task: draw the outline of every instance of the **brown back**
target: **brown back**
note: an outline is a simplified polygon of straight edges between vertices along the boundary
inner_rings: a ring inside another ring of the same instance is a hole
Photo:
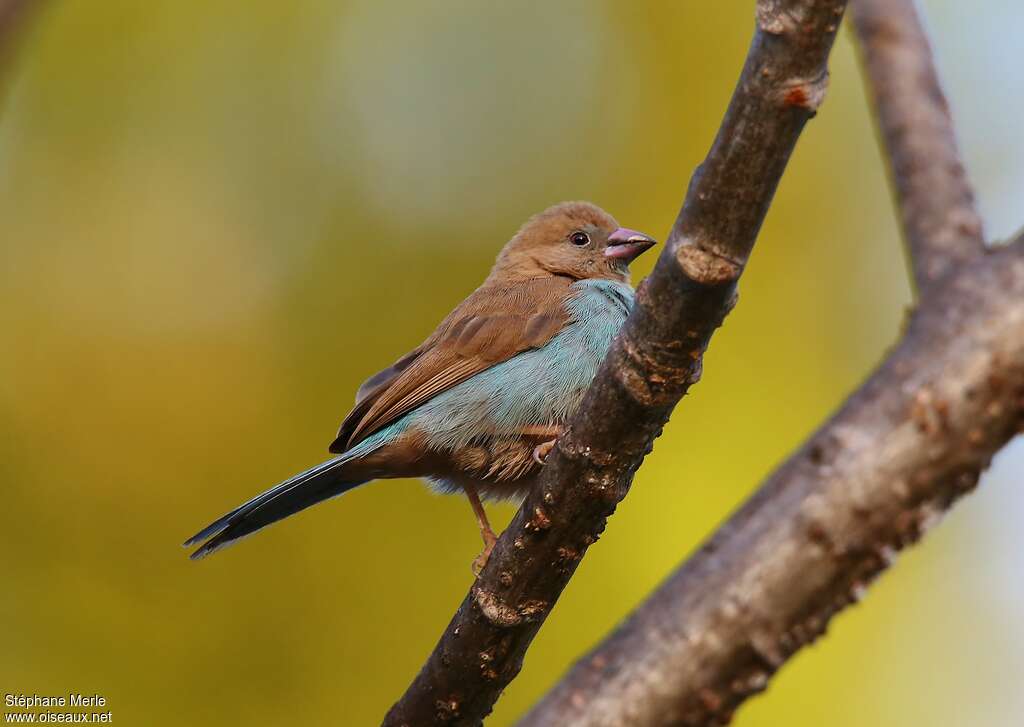
[[[388,368],[368,379],[359,389],[356,405],[344,420],[330,451],[340,453],[418,407],[433,397],[479,373],[526,350],[542,347],[565,325],[568,317],[564,304],[572,278],[552,274],[548,277],[503,281],[490,278],[455,309],[423,344]]]

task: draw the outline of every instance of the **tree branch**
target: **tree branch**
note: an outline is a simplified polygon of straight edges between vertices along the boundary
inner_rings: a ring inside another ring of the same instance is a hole
[[[861,49],[867,89],[875,106],[880,135],[886,149],[916,286],[922,292],[962,262],[977,254],[984,245],[981,219],[959,155],[949,108],[935,69],[928,40],[912,0],[855,0],[850,11]]]
[[[841,410],[763,484],[756,494],[610,637],[580,661],[522,722],[521,727],[557,724],[590,725],[709,725],[726,723],[740,702],[765,688],[771,675],[800,648],[823,632],[831,616],[863,595],[866,585],[891,563],[899,549],[917,540],[961,495],[971,490],[993,455],[1024,427],[1024,233],[1014,244],[984,252],[980,223],[956,149],[952,127],[925,39],[910,0],[855,0],[855,16],[886,145],[891,155],[908,247],[919,290],[928,292],[897,348]]]
[[[993,250],[957,272],[935,291],[936,305],[925,306],[914,316],[900,345],[845,406],[763,484],[755,495],[609,637],[585,656],[519,725],[713,725],[726,723],[737,704],[766,687],[769,677],[800,648],[822,633],[832,615],[860,599],[867,584],[891,563],[899,549],[917,540],[958,497],[971,490],[992,456],[1024,426],[1024,241],[1014,245]]]
[[[700,375],[702,355],[711,336],[735,301],[735,287],[797,138],[823,98],[827,80],[827,57],[845,6],[845,0],[759,0],[757,8],[757,29],[741,76],[709,156],[694,175],[684,203],[656,267],[637,293],[637,306],[625,324],[569,428],[552,451],[540,481],[500,539],[488,562],[414,682],[385,718],[384,725],[477,725],[490,711],[502,689],[517,675],[527,648],[590,545],[600,536],[608,517],[627,492],[634,473],[679,399]]]

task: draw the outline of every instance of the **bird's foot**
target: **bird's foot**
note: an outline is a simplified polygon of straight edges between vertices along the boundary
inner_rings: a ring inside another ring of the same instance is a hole
[[[552,439],[536,446],[533,450],[532,454],[534,461],[541,465],[544,465],[548,456],[553,448],[556,440]]]
[[[493,532],[489,532],[484,534],[485,545],[483,550],[473,562],[471,566],[474,576],[479,576],[485,566],[494,547],[497,539]]]

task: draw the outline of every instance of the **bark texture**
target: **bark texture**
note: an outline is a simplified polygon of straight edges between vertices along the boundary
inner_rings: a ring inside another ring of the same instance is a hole
[[[919,539],[961,495],[973,489],[992,456],[1024,427],[1024,235],[1008,245],[986,249],[981,238],[981,223],[956,147],[950,116],[912,0],[853,0],[855,24],[862,47],[869,94],[874,98],[920,301],[898,346],[844,406],[763,484],[756,494],[608,638],[579,663],[524,719],[520,725],[725,725],[740,702],[765,688],[772,674],[799,649],[822,633],[833,614],[864,596],[866,585],[891,564],[900,549]]]
[[[867,585],[892,562],[900,549],[919,539],[959,497],[973,489],[993,454],[1022,429],[1024,415],[1024,242],[986,252],[941,284],[932,304],[914,313],[902,342],[885,362],[833,417],[762,485],[758,492],[608,638],[586,657],[520,722],[521,727],[560,725],[725,725],[740,702],[765,688],[771,675],[799,649],[823,633],[832,615],[863,597]]]
[[[735,287],[797,138],[822,101],[827,83],[827,58],[845,7],[842,0],[762,0],[758,3],[756,32],[745,65],[721,127],[708,156],[693,177],[684,203],[655,269],[639,288],[636,308],[627,321],[569,427],[549,457],[541,480],[500,539],[488,562],[413,683],[385,717],[384,725],[477,725],[490,712],[502,689],[519,673],[526,650],[588,548],[601,535],[608,517],[628,491],[634,473],[679,399],[700,376],[702,355],[713,333],[735,301]]]

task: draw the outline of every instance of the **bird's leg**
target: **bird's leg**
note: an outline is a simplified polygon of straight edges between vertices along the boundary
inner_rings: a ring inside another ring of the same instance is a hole
[[[562,428],[557,425],[537,425],[524,428],[522,433],[527,436],[542,438],[546,440],[537,445],[533,450],[532,455],[533,459],[540,465],[544,465],[547,457],[554,446],[557,437],[560,435]]]
[[[485,565],[496,542],[497,538],[491,527],[475,486],[466,484],[463,488],[472,508],[477,521],[484,544],[484,549],[471,565],[473,572],[477,577]]]
[[[545,464],[547,457],[554,446],[556,440],[552,439],[544,442],[535,447],[532,453],[532,457],[538,464],[543,465]]]

